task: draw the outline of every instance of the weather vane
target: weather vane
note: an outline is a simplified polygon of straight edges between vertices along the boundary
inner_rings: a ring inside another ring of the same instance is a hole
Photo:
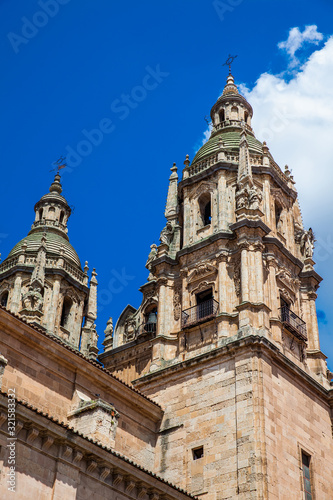
[[[229,66],[229,74],[231,74],[231,65],[237,56],[238,55],[232,56],[231,57],[230,53],[226,61],[223,65],[223,66],[225,65]]]
[[[67,166],[66,161],[65,163],[66,157],[62,156],[56,161],[52,163],[54,164],[51,165],[55,165],[55,168],[51,169],[50,172],[57,170],[57,174],[59,174],[59,171]]]

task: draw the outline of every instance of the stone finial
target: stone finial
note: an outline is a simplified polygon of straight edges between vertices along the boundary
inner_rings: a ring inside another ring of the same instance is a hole
[[[168,221],[175,221],[177,218],[179,208],[178,205],[178,177],[176,164],[174,163],[171,169],[172,174],[169,179],[169,187],[168,191],[166,207],[165,212],[165,216]]]
[[[111,316],[107,322],[107,325],[105,331],[104,329],[105,336],[104,340],[102,344],[104,346],[104,350],[105,352],[111,350],[113,347],[113,320]]]
[[[93,268],[92,275],[91,274],[92,278],[91,276],[90,286],[92,284],[97,285],[98,283],[96,278],[97,274],[95,268]]]
[[[187,153],[186,158],[184,162],[185,168],[189,167],[190,163],[189,156]]]
[[[227,82],[225,86],[223,91],[223,95],[230,94],[239,94],[238,89],[234,82],[234,77],[230,74],[229,73],[227,80]]]
[[[285,165],[285,169],[284,174],[288,177],[290,176],[291,172],[289,169],[288,165]]]
[[[88,265],[88,261],[85,261],[84,272],[87,276],[89,269]]]
[[[55,176],[54,180],[49,189],[50,192],[55,192],[59,194],[63,193],[62,192],[62,187],[60,181],[61,178],[58,172]]]

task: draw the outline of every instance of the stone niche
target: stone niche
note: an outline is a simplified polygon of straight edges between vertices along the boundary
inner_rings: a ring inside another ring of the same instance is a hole
[[[114,448],[116,432],[118,424],[119,413],[118,413],[113,405],[105,401],[100,398],[92,399],[88,396],[78,391],[75,391],[72,409],[68,415],[69,424],[73,426],[75,430],[109,447]]]

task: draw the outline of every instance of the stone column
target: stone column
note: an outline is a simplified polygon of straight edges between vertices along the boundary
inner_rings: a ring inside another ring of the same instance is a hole
[[[165,329],[167,317],[166,316],[166,298],[167,290],[166,290],[168,279],[163,277],[158,280],[159,288],[158,304],[157,327],[157,335],[161,335],[166,333],[166,327]]]
[[[190,233],[190,210],[191,212],[190,201],[188,197],[187,190],[186,188],[185,190],[184,203],[184,211],[183,232],[183,245],[185,246],[189,245]]]
[[[256,302],[258,302],[263,303],[264,299],[263,288],[264,284],[263,279],[263,257],[262,259],[263,246],[259,241],[256,245],[255,258],[255,262],[256,288],[256,294],[257,292]]]
[[[220,175],[218,182],[218,186],[219,208],[219,215],[218,213],[219,221],[219,229],[220,231],[224,231],[228,230],[228,215],[227,196],[227,192],[226,183],[224,175],[221,172]]]
[[[319,337],[319,333],[316,309],[315,301],[318,295],[313,291],[308,292],[307,311],[308,309],[307,321],[308,347],[309,349],[318,350],[320,349]]]
[[[246,246],[242,246],[241,249],[241,300],[242,302],[249,301],[249,264],[248,253],[248,247]]]
[[[222,252],[217,256],[218,268],[218,289],[219,311],[222,312],[227,312],[229,309],[229,304],[227,290],[227,283],[229,282],[229,278],[227,270],[228,252]]]
[[[53,286],[52,294],[50,302],[46,325],[47,331],[55,333],[55,320],[58,306],[60,290],[61,281],[61,277],[56,277]]]
[[[14,283],[14,287],[12,295],[12,298],[10,302],[9,309],[12,313],[18,313],[20,305],[21,293],[22,277],[21,273],[18,273],[15,279]]]

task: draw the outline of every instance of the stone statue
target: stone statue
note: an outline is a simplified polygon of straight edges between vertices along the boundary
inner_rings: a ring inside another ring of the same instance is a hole
[[[169,222],[167,222],[166,226],[165,226],[160,235],[160,239],[161,243],[166,245],[169,248],[173,238],[174,233],[174,229],[171,223]]]
[[[150,253],[149,253],[147,261],[145,265],[146,268],[151,271],[152,265],[152,263],[155,259],[157,255],[157,246],[156,244],[152,244],[150,247],[151,249]]]
[[[314,249],[314,244],[315,240],[312,228],[308,228],[310,229],[308,231],[304,231],[301,238],[300,245],[301,252],[304,256],[306,258],[312,258]]]
[[[158,251],[157,250],[157,246],[156,244],[152,244],[150,248],[151,248],[151,251],[150,252],[146,263],[145,266],[150,272],[148,277],[148,281],[153,281],[151,280],[155,279],[153,272],[152,273],[153,267],[153,261],[156,259]]]
[[[259,209],[259,205],[262,199],[262,196],[260,192],[253,186],[254,187],[251,187],[248,193],[248,208],[253,210],[257,210]]]

